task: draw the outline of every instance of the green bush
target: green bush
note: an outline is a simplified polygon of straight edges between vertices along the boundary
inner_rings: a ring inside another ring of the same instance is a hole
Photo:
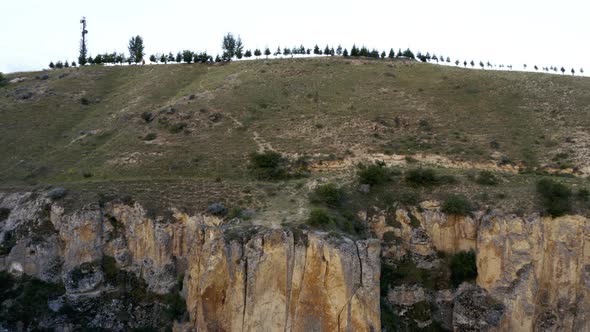
[[[257,178],[260,180],[279,180],[288,178],[287,165],[287,161],[277,152],[268,151],[261,153],[252,153],[250,156],[250,163],[249,167]]]
[[[315,227],[324,227],[329,226],[333,224],[334,220],[328,213],[325,209],[318,208],[314,208],[310,213],[309,217],[307,221],[308,224]]]
[[[428,186],[438,184],[438,178],[434,170],[428,169],[419,168],[417,169],[407,170],[405,177],[406,181],[412,184],[419,186]]]
[[[169,132],[174,134],[179,133],[185,129],[186,129],[188,125],[184,122],[180,122],[180,123],[173,124],[173,125],[169,127]]]
[[[180,295],[177,291],[166,294],[164,300],[166,307],[165,313],[167,318],[171,321],[172,320],[180,320],[185,313],[187,309],[186,302]]]
[[[481,171],[477,176],[475,179],[475,182],[481,185],[486,185],[491,186],[496,185],[499,183],[498,179],[492,172],[488,171]]]
[[[588,201],[590,198],[590,190],[589,190],[585,188],[581,188],[583,189],[579,189],[576,195],[578,200],[583,201]],[[1,216],[0,219],[1,221]]]
[[[150,133],[146,134],[146,136],[142,139],[145,141],[151,141],[157,138],[157,133],[152,133],[154,132]]]
[[[571,210],[571,203],[570,199],[572,195],[571,190],[567,186],[549,179],[543,179],[537,182],[537,191],[540,196],[547,213],[553,216],[560,216],[570,212]]]
[[[401,243],[401,238],[397,237],[393,231],[388,231],[383,234],[383,241],[387,243],[389,243],[396,244],[396,245]]]
[[[47,303],[48,300],[64,294],[65,292],[63,285],[47,283],[24,275],[21,277],[14,277],[6,272],[0,272],[0,302],[7,303],[4,301],[12,299],[9,310],[4,309],[0,310],[0,321],[14,323],[20,321],[25,323],[25,327],[32,326],[46,315],[50,313]]]
[[[452,256],[450,264],[451,274],[451,280],[454,286],[456,287],[462,283],[462,282],[475,279],[477,275],[476,257],[475,252],[471,251],[466,252],[460,252]]]
[[[148,111],[141,113],[141,118],[147,123],[151,122],[153,119],[153,114],[150,112],[146,112]]]
[[[390,170],[386,168],[384,163],[380,162],[376,162],[376,163],[368,165],[359,165],[359,169],[357,173],[359,178],[359,182],[362,184],[377,185],[382,184],[391,180],[391,174]]]
[[[419,220],[414,214],[410,212],[408,215],[408,216],[410,220],[410,226],[413,228],[417,228],[421,226],[421,224]]]
[[[468,200],[464,196],[454,195],[450,195],[444,202],[442,206],[442,211],[449,214],[460,215],[467,215],[472,211],[472,207]]]
[[[321,203],[329,206],[336,207],[341,205],[344,195],[343,191],[334,184],[332,182],[327,184],[318,186],[310,196],[311,202],[317,204]]]

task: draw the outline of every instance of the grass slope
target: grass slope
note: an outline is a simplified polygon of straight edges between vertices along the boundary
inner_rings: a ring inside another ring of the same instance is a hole
[[[81,190],[128,188],[129,192],[192,202],[198,194],[249,200],[252,192],[267,190],[263,185],[253,186],[246,166],[249,153],[268,147],[285,154],[337,158],[356,153],[413,154],[423,152],[468,161],[488,161],[494,153],[531,169],[546,165],[564,168],[581,167],[588,163],[590,144],[590,79],[543,74],[472,70],[412,62],[330,58],[243,61],[220,65],[169,65],[73,68],[49,72],[46,80],[34,78],[45,73],[12,74],[7,78],[24,77],[24,81],[0,88],[0,186],[5,190],[48,184],[62,185]],[[143,112],[150,112],[153,119],[149,123],[141,117]],[[150,133],[156,138],[148,141],[143,139]]]

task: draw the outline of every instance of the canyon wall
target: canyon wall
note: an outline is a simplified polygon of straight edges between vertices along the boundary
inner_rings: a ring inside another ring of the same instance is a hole
[[[63,208],[41,195],[11,194],[0,196],[0,207],[10,211],[2,224],[2,233],[11,234],[14,244],[0,261],[0,269],[16,274],[24,273],[49,282],[63,282],[69,297],[93,296],[109,291],[99,263],[104,257],[113,257],[118,268],[134,273],[144,279],[150,292],[166,294],[176,285],[180,275],[189,318],[184,323],[175,325],[179,330],[220,331],[380,331],[379,285],[380,271],[380,246],[378,240],[357,240],[316,232],[296,230],[238,229],[239,225],[225,225],[219,218],[199,215],[191,216],[173,210],[167,218],[149,218],[139,204],[106,203],[102,206],[90,205],[70,213],[65,213]],[[110,326],[110,322],[97,323]]]

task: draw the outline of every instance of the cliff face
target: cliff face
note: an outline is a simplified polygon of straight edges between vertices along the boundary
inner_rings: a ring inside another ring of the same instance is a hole
[[[207,215],[192,216],[173,210],[164,217],[148,216],[140,204],[106,203],[68,212],[42,194],[1,194],[0,205],[2,212],[0,269],[16,274],[27,274],[48,282],[64,284],[65,296],[50,303],[69,301],[92,313],[91,326],[123,330],[137,326],[116,324],[112,317],[113,302],[105,306],[103,297],[116,290],[113,273],[103,262],[111,258],[117,270],[139,277],[151,293],[165,295],[180,290],[187,312],[176,326],[177,330],[222,331],[246,330],[291,331],[376,331],[381,329],[380,294],[381,261],[396,262],[393,272],[411,277],[381,291],[381,296],[397,310],[394,315],[411,320],[414,328],[426,327],[436,323],[451,330],[569,331],[590,330],[590,222],[583,216],[543,217],[536,215],[521,217],[495,211],[475,213],[471,216],[450,216],[442,213],[438,202],[424,202],[417,208],[396,210],[390,215],[379,213],[366,219],[379,239],[358,241],[317,232],[241,227]],[[475,286],[465,283],[456,288],[450,285],[442,251],[450,254],[471,250],[475,251],[478,274]],[[119,305],[121,311],[130,312],[136,321],[149,321],[158,307]],[[66,326],[63,319],[45,322],[47,326]],[[82,299],[102,299],[91,305]]]
[[[501,320],[497,326],[486,325],[485,330],[536,331],[563,331],[590,330],[590,247],[590,224],[589,219],[581,216],[566,216],[555,218],[534,215],[523,217],[493,211],[487,214],[476,213],[472,216],[449,216],[441,212],[438,202],[423,202],[419,209],[395,211],[396,225],[388,225],[384,215],[376,215],[370,221],[377,234],[382,237],[386,232],[394,232],[400,239],[394,246],[384,246],[384,256],[398,259],[412,253],[420,266],[435,270],[437,264],[436,251],[441,250],[450,253],[475,250],[478,275],[477,285],[486,290],[490,297],[504,306]],[[423,288],[414,288],[409,295],[407,289],[397,288],[389,291],[394,304],[405,304],[398,297],[405,293],[405,297],[426,299]],[[433,293],[429,301],[441,310],[452,301],[444,290]],[[458,300],[464,298],[460,288],[454,295],[454,316],[463,315],[465,311],[457,307]],[[453,316],[454,323],[447,322],[447,327],[462,330]],[[418,303],[417,299],[409,303]]]
[[[259,229],[237,232],[225,225],[217,218],[205,216],[190,216],[175,211],[167,220],[146,217],[142,206],[108,203],[103,206],[90,206],[72,213],[64,213],[64,209],[42,196],[26,194],[12,194],[0,196],[0,206],[11,211],[2,224],[2,234],[10,234],[14,242],[0,262],[0,269],[31,275],[50,282],[63,281],[69,297],[95,296],[109,290],[106,280],[108,272],[97,263],[107,257],[113,257],[117,267],[141,277],[151,292],[162,294],[170,292],[181,278],[188,316],[183,328],[204,331],[279,331],[380,331],[379,287],[380,269],[380,246],[377,240],[354,241],[350,239],[330,237],[326,234],[296,231]],[[44,231],[35,242],[32,234],[44,224]]]

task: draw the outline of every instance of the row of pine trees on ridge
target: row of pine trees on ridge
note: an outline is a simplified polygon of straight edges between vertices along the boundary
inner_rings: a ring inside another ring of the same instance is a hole
[[[400,49],[396,52],[392,47],[389,52],[370,49],[364,46],[358,47],[354,44],[350,50],[339,45],[335,48],[327,45],[323,49],[316,44],[313,48],[307,48],[302,45],[298,47],[279,47],[273,52],[270,48],[246,50],[240,37],[235,37],[231,32],[223,37],[222,45],[223,53],[214,57],[206,52],[196,52],[189,50],[185,50],[175,53],[170,52],[149,55],[149,62],[162,64],[175,63],[201,63],[228,62],[234,59],[244,59],[274,56],[274,57],[317,56],[362,57],[372,59],[410,59],[433,63],[433,62],[451,64],[451,58],[447,56],[419,52],[415,54],[409,48],[405,50]],[[81,47],[81,53],[78,59],[78,63],[65,61],[50,62],[49,69],[60,69],[79,65],[126,64],[145,64],[143,37],[135,36],[130,39],[128,48],[129,56],[118,52],[99,54],[93,57],[82,53],[83,48],[86,53],[86,46]],[[513,65],[494,65],[489,62],[462,61],[456,59],[454,65],[475,68],[477,64],[482,69],[488,68],[513,69]],[[549,66],[540,67],[533,65],[535,71],[541,70],[547,72],[566,72],[565,67]],[[575,76],[576,70],[571,67],[570,73]],[[580,68],[578,72],[584,75],[584,69]],[[526,71],[528,66],[524,63],[523,67]]]

